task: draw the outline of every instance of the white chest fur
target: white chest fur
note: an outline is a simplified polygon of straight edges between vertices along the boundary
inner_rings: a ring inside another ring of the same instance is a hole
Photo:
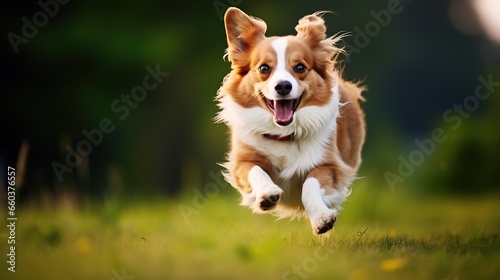
[[[279,126],[274,123],[272,114],[265,109],[259,107],[245,108],[236,103],[229,94],[225,94],[220,100],[219,106],[221,110],[216,120],[225,122],[232,130],[234,140],[242,142],[254,148],[270,159],[275,170],[281,179],[289,179],[295,175],[301,177],[307,174],[311,169],[320,164],[325,158],[327,150],[327,145],[336,128],[336,119],[339,114],[339,97],[338,86],[331,89],[333,94],[329,103],[322,106],[306,106],[296,111],[293,122],[287,126]],[[263,138],[264,134],[278,135],[283,136],[294,134],[296,140],[289,142],[279,141]]]

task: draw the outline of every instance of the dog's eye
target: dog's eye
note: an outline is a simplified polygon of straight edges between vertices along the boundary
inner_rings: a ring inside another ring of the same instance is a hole
[[[305,65],[301,63],[297,64],[294,68],[294,71],[297,73],[302,73],[306,72],[307,69]]]
[[[263,74],[268,74],[270,71],[270,67],[266,64],[261,64],[263,65],[259,66],[258,70]]]

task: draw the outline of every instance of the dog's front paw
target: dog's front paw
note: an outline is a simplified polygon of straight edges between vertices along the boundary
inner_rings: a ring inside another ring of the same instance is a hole
[[[260,193],[257,197],[256,202],[258,204],[258,208],[262,211],[267,211],[271,210],[276,207],[276,206],[280,200],[283,194],[283,190],[276,186],[277,185],[273,185],[270,187],[266,188],[264,192]]]
[[[321,234],[325,233],[332,229],[334,224],[336,220],[336,211],[329,209],[330,210],[323,212],[325,213],[321,213],[315,217],[311,217],[311,225],[314,233],[318,235]]]

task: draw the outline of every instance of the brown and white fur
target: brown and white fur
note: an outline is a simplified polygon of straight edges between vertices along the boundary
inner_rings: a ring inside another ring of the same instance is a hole
[[[230,131],[230,150],[228,156],[226,180],[242,194],[242,204],[259,213],[271,212],[280,217],[294,217],[306,212],[315,234],[323,234],[332,228],[342,204],[350,193],[350,187],[361,161],[360,155],[365,136],[364,115],[359,104],[364,88],[342,79],[335,59],[341,51],[336,45],[340,37],[326,37],[326,28],[320,12],[303,17],[295,28],[297,32],[296,36],[265,37],[266,26],[265,22],[247,15],[237,8],[229,8],[225,15],[225,27],[228,41],[227,56],[233,68],[225,78],[217,96],[220,109],[216,121],[226,123]]]

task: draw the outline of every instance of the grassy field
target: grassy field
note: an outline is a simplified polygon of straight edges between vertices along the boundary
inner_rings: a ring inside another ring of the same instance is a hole
[[[178,279],[500,279],[500,195],[466,199],[450,198],[413,197],[401,190],[395,192],[376,190],[372,187],[358,183],[337,222],[333,233],[319,237],[313,235],[307,220],[276,220],[270,215],[252,215],[248,209],[238,206],[238,198],[235,191],[212,198],[201,208],[194,208],[192,196],[188,194],[180,199],[172,200],[161,198],[131,202],[113,200],[98,204],[76,207],[69,204],[42,210],[32,207],[18,208],[16,234],[16,273],[7,272],[5,226],[0,232],[4,238],[0,239],[2,258],[0,279]],[[187,220],[181,213],[179,205],[193,207],[196,211]]]

